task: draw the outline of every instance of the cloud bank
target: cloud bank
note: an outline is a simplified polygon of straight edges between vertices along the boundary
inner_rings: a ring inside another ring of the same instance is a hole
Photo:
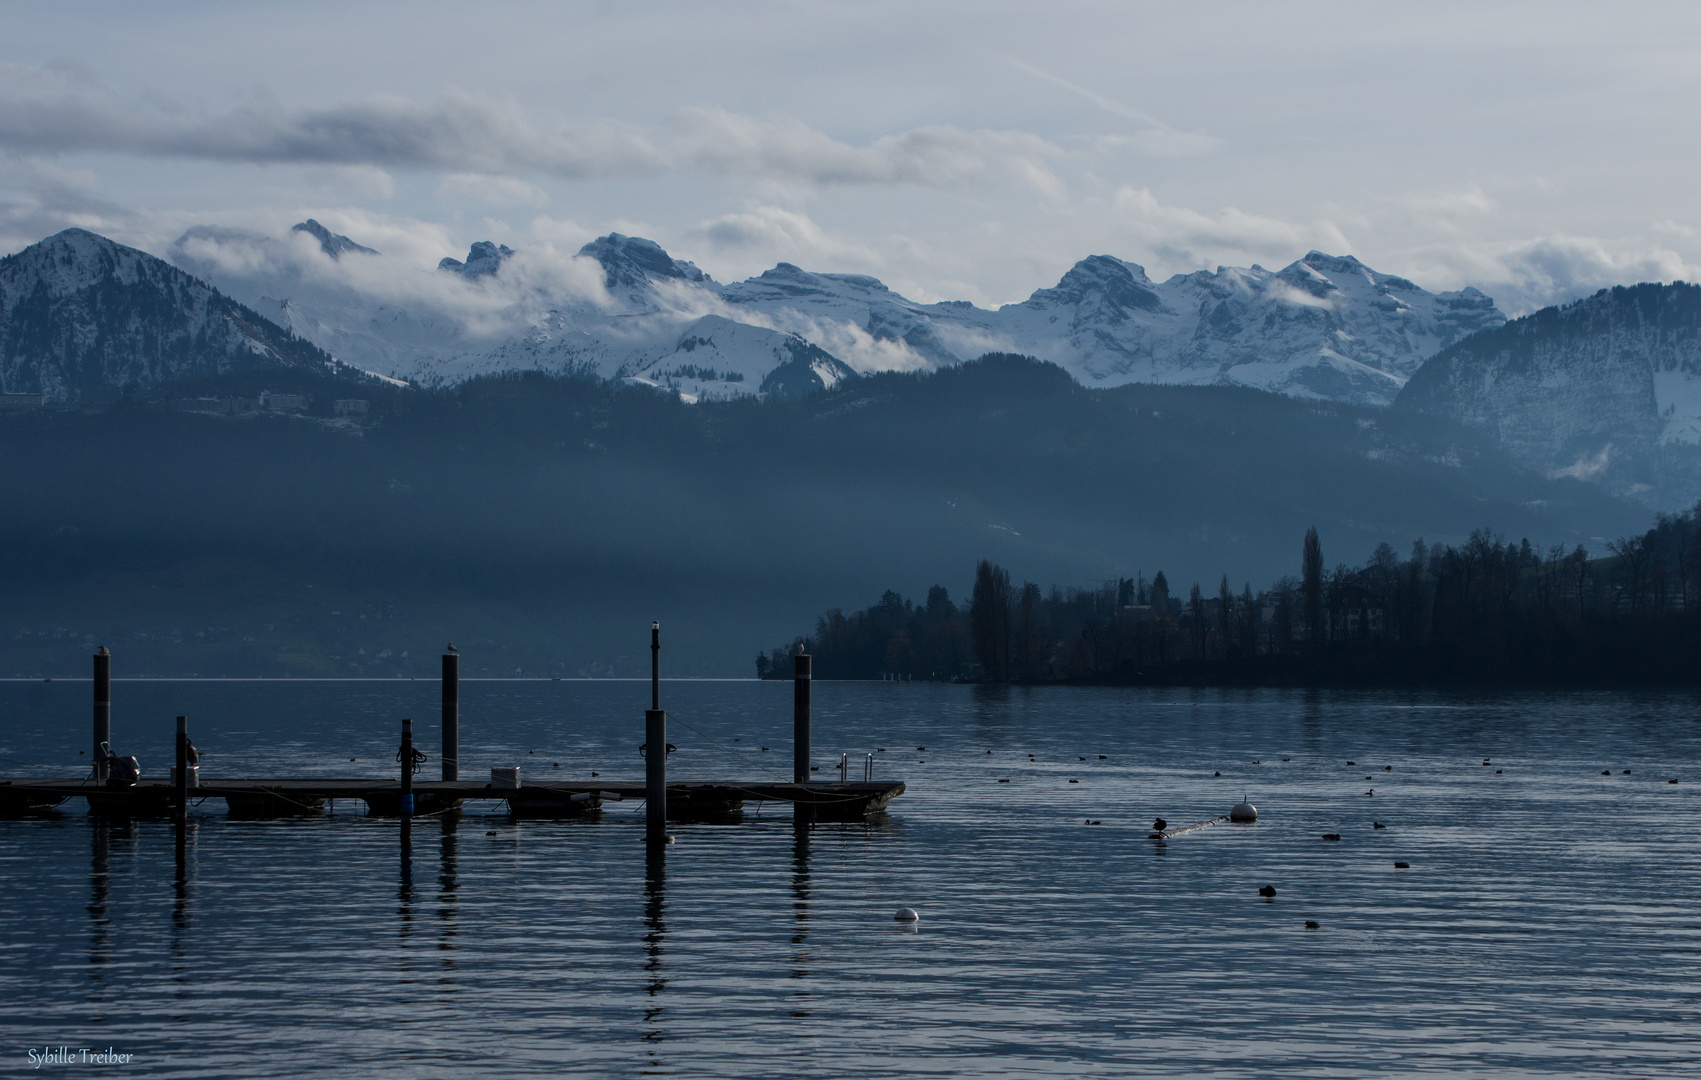
[[[1025,131],[966,130],[949,124],[926,125],[853,146],[796,120],[767,120],[699,106],[678,109],[664,125],[648,128],[603,118],[539,125],[517,102],[453,91],[428,101],[386,94],[322,108],[293,107],[271,100],[250,102],[209,116],[120,96],[79,70],[29,68],[9,64],[0,69],[0,147],[27,154],[111,153],[193,161],[449,171],[452,194],[475,191],[468,177],[531,172],[566,180],[643,178],[678,173],[826,186],[892,184],[950,186],[993,173],[1011,174],[1040,189],[1056,190],[1047,163],[1063,155],[1057,145]],[[513,186],[497,197],[513,198]]]

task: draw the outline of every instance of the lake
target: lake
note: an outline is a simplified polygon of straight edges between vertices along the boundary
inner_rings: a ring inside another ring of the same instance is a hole
[[[0,1074],[118,1069],[131,1076],[1063,1076],[1668,1075],[1701,1062],[1701,699],[1689,694],[1449,694],[989,687],[821,681],[815,685],[814,748],[825,777],[845,753],[909,787],[877,821],[795,830],[787,805],[748,805],[742,825],[678,824],[664,857],[646,856],[641,803],[612,804],[594,821],[511,821],[494,802],[402,829],[347,802],[317,820],[229,821],[216,800],[196,809],[180,859],[169,822],[96,822],[75,799],[53,816],[0,821]],[[205,776],[394,775],[400,718],[415,717],[423,750],[437,749],[435,681],[118,681],[113,686],[114,747],[163,776],[178,713],[188,714]],[[641,779],[645,682],[462,681],[462,776],[516,763],[530,779]],[[673,779],[790,779],[791,687],[786,683],[667,681]],[[0,682],[0,773],[76,775],[87,766],[89,682]],[[1259,821],[1148,840],[1155,816],[1182,825],[1224,814],[1245,795],[1259,808]],[[134,1055],[127,1065],[32,1065],[30,1053],[67,1046]]]

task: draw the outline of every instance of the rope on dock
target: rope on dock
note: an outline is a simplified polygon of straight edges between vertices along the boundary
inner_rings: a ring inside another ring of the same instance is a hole
[[[1230,818],[1225,815],[1205,821],[1183,826],[1179,826],[1150,834],[1149,839],[1165,839],[1185,833],[1203,829],[1222,823],[1228,822]]]

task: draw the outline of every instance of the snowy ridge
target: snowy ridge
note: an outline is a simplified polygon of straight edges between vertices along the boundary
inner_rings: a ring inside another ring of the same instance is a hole
[[[284,319],[297,332],[360,366],[435,385],[515,367],[669,385],[695,400],[758,393],[763,379],[789,356],[783,342],[792,335],[823,351],[852,374],[886,370],[930,370],[996,351],[1022,352],[1056,362],[1087,387],[1135,382],[1246,386],[1302,397],[1388,406],[1425,358],[1470,333],[1502,324],[1505,317],[1476,289],[1434,295],[1401,278],[1377,273],[1353,258],[1313,253],[1281,270],[1223,268],[1152,282],[1140,266],[1105,255],[1089,257],[1023,302],[988,311],[964,302],[917,304],[866,275],[813,273],[786,262],[745,281],[725,285],[651,241],[615,233],[593,240],[572,256],[479,242],[464,261],[446,258],[435,283],[417,282],[418,272],[397,264],[375,285],[370,266],[380,259],[335,260],[309,246],[204,228],[188,232],[173,248],[172,259]]]

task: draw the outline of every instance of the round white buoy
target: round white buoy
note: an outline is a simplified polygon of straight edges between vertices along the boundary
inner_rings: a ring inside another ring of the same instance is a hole
[[[919,920],[919,914],[913,909],[905,907],[899,910],[894,917],[894,921],[903,922],[914,922]]]
[[[1244,823],[1257,821],[1257,809],[1243,796],[1243,800],[1230,809],[1229,818],[1231,822]]]

